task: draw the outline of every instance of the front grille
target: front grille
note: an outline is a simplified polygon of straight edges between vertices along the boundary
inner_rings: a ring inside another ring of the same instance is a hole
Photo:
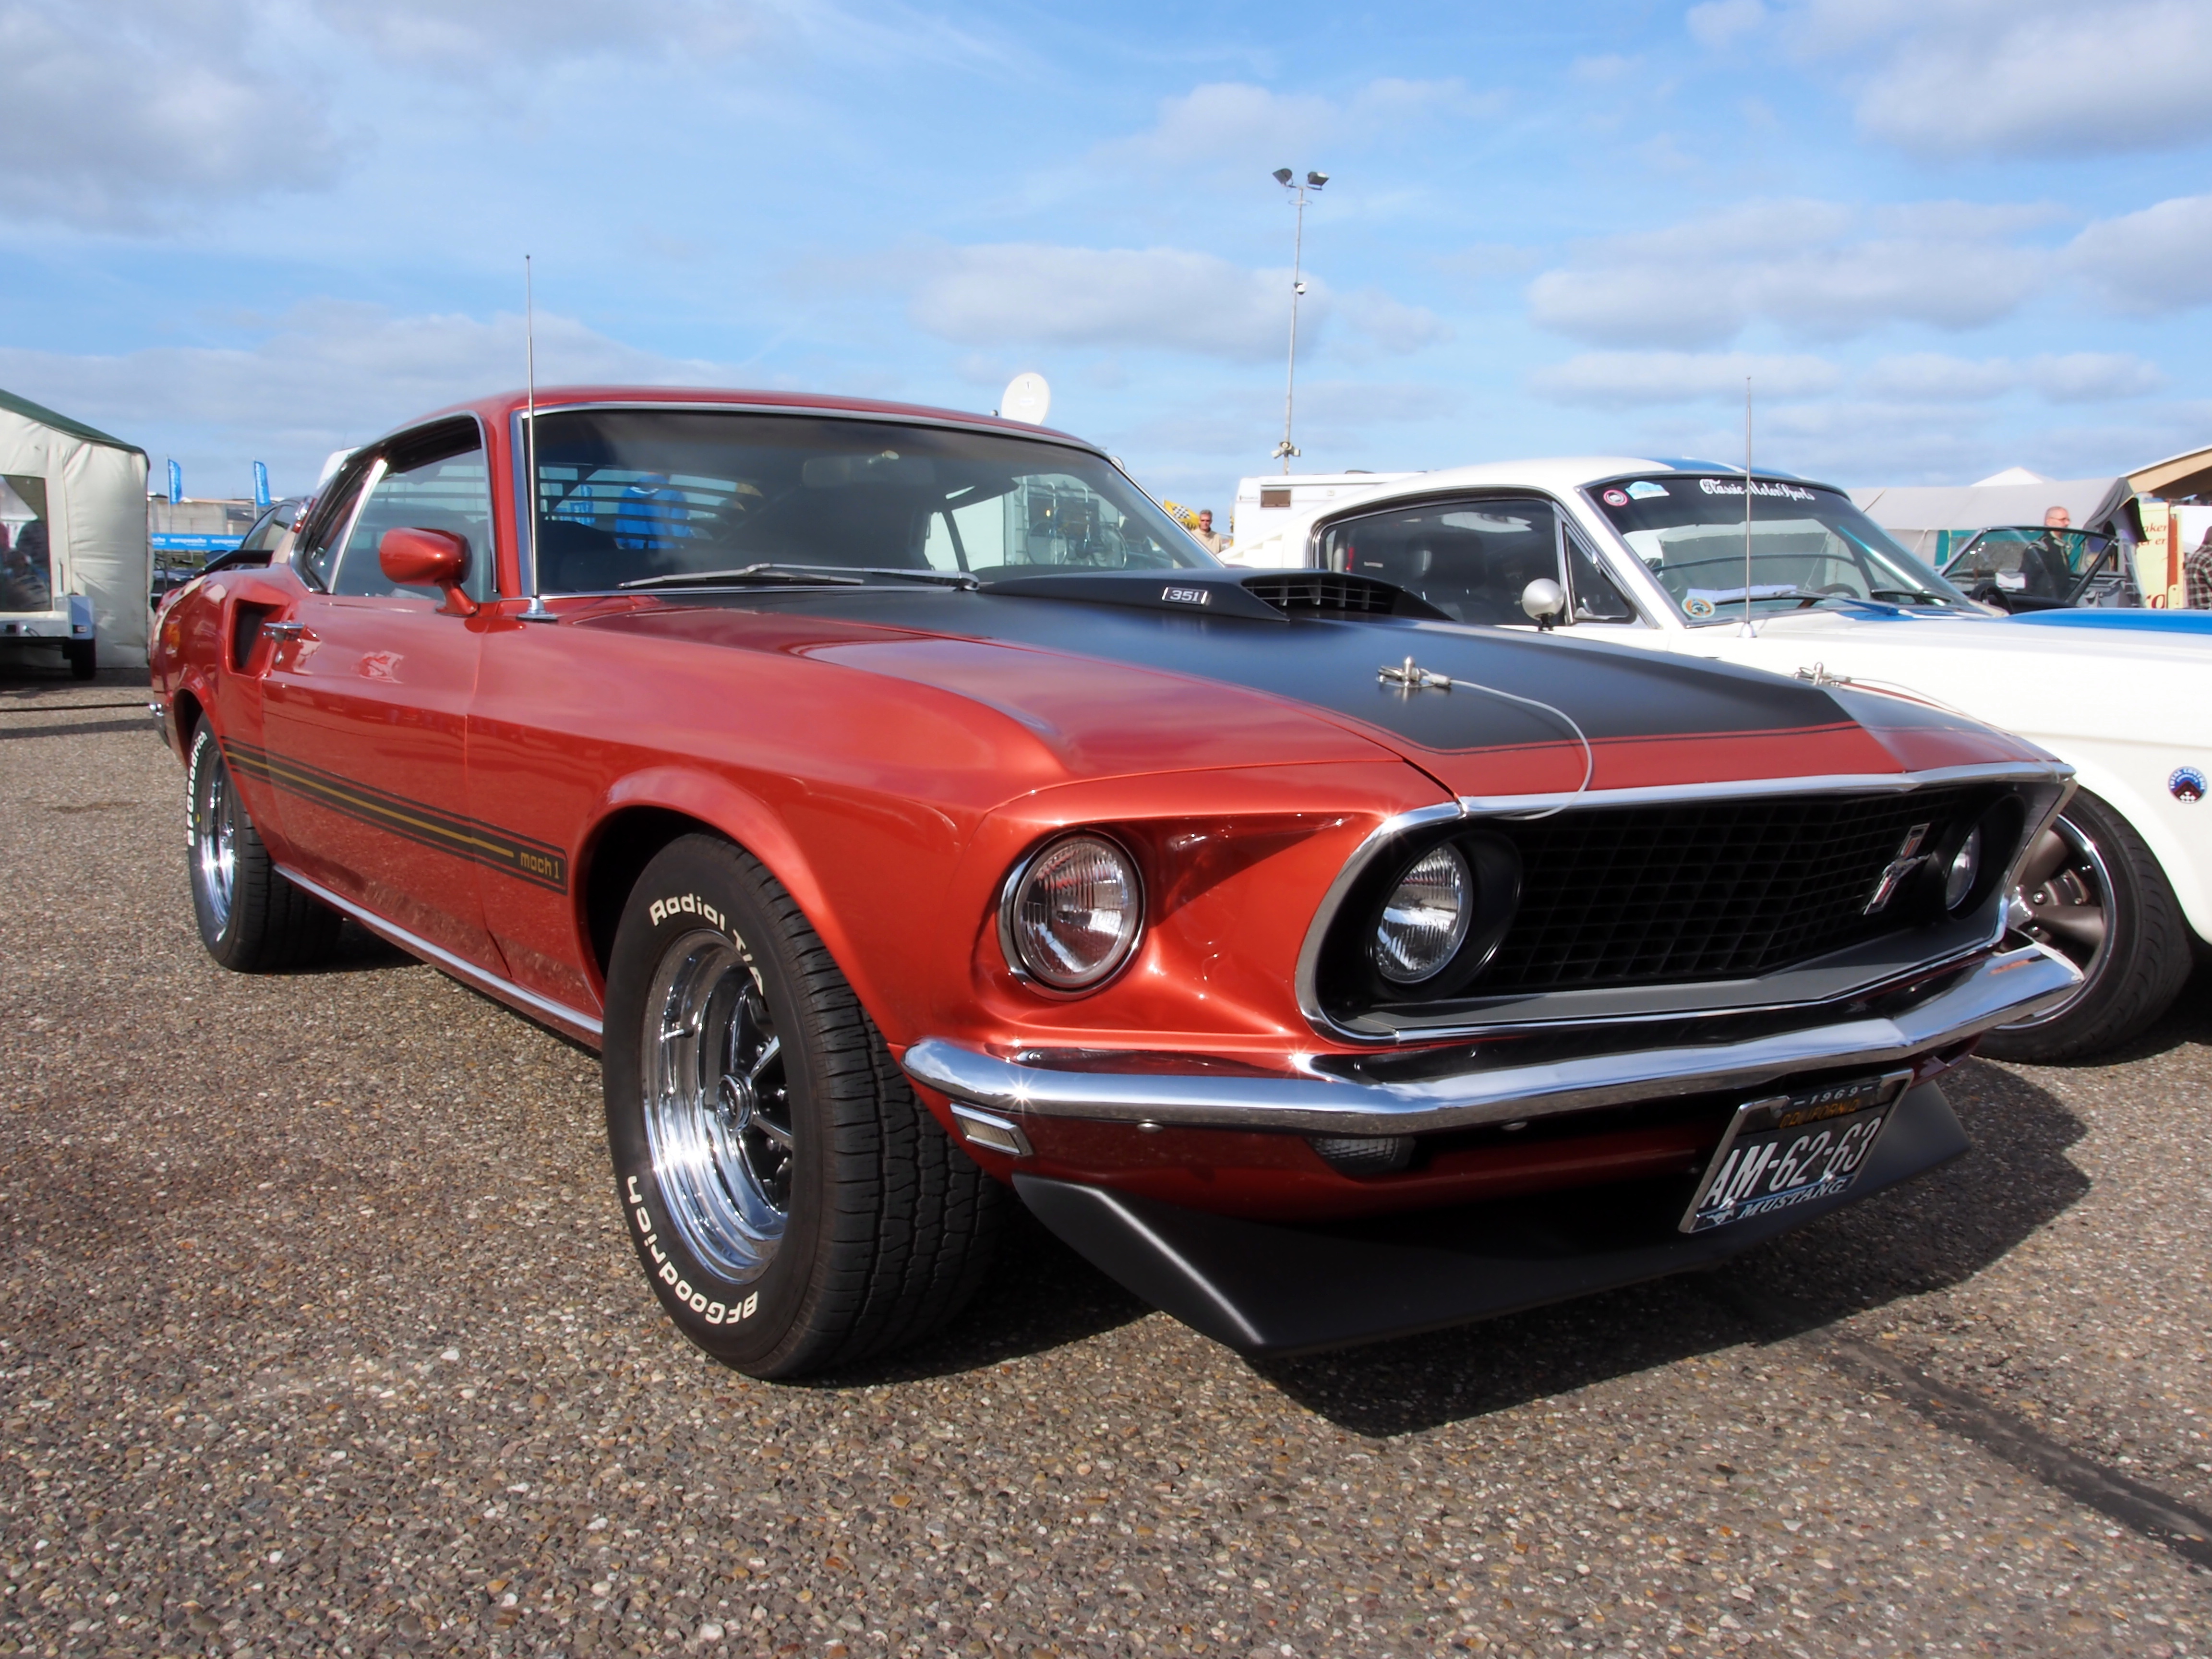
[[[1873,916],[1864,909],[1912,826],[1930,825],[1919,851],[1934,854],[1968,800],[1967,790],[1940,788],[1892,796],[1740,800],[1563,813],[1552,818],[1490,825],[1516,845],[1524,863],[1521,903],[1491,963],[1465,991],[1474,995],[1741,978],[1765,974],[1928,918],[1908,890]]]
[[[1395,614],[1404,592],[1393,585],[1352,574],[1313,571],[1296,571],[1249,577],[1242,585],[1249,592],[1277,609],[1292,616],[1370,616]]]

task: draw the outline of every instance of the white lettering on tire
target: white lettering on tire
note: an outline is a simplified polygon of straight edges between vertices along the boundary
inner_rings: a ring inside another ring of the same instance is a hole
[[[719,930],[730,932],[726,920],[719,910],[696,894],[685,894],[681,896],[653,901],[648,909],[649,921],[656,927],[666,920],[681,915],[696,915]]]
[[[635,1175],[627,1177],[627,1197],[633,1207],[632,1218],[645,1247],[657,1266],[657,1277],[673,1290],[678,1298],[711,1325],[733,1324],[752,1316],[757,1310],[759,1297],[757,1291],[747,1296],[742,1303],[727,1305],[693,1289],[659,1245],[656,1234]]]

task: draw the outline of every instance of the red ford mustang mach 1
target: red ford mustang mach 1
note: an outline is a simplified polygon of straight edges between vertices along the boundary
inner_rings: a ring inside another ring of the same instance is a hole
[[[784,395],[590,388],[490,398],[413,423],[351,457],[277,562],[233,565],[181,588],[160,612],[154,671],[168,737],[188,769],[191,890],[206,947],[242,971],[300,967],[329,948],[343,915],[539,1021],[599,1048],[618,1202],[656,1295],[690,1340],[754,1375],[796,1375],[907,1342],[950,1317],[981,1279],[1009,1188],[1069,1244],[1157,1305],[1246,1352],[1291,1352],[1443,1325],[1711,1262],[1956,1155],[1966,1143],[1934,1079],[1984,1031],[2063,997],[2075,970],[2009,930],[2013,866],[2069,791],[2067,770],[2032,746],[1907,700],[1454,622],[1389,583],[1332,573],[1238,574],[1213,562],[1098,450],[1062,434],[947,411]],[[1493,580],[1515,603],[1572,617],[1576,553],[1501,521]]]

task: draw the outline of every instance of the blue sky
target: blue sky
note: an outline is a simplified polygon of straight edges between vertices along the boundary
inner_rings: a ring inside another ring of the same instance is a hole
[[[2014,463],[2060,477],[2109,472],[2212,441],[2212,391],[2197,380],[2212,340],[2212,7],[2203,0],[1711,0],[1704,4],[923,6],[639,0],[0,0],[0,384],[178,458],[193,495],[245,493],[252,458],[301,488],[325,453],[433,406],[521,380],[521,254],[537,258],[540,380],[611,379],[842,391],[986,410],[1013,372],[1039,369],[1054,386],[1053,423],[1103,441],[1157,493],[1224,508],[1237,476],[1264,471],[1279,432],[1292,219],[1273,167],[1332,174],[1308,216],[1297,434],[1305,469],[1422,467],[1559,452],[1740,455],[1742,380],[1753,377],[1762,461],[1845,483],[1965,482]]]

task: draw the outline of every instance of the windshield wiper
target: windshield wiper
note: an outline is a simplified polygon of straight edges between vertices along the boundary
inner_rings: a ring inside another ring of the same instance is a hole
[[[982,586],[981,581],[969,573],[904,568],[854,567],[839,567],[839,568],[856,568],[866,574],[956,588],[965,591],[977,591]]]
[[[617,585],[622,591],[690,586],[707,586],[732,581],[767,585],[865,585],[860,577],[819,574],[811,568],[787,566],[762,562],[735,569],[690,573],[676,573],[631,580]]]

